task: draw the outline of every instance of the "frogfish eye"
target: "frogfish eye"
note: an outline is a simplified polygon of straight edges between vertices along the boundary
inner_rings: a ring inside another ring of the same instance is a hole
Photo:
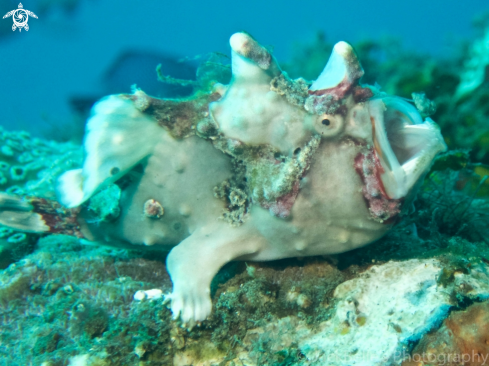
[[[343,130],[344,124],[344,117],[339,114],[332,115],[326,114],[318,116],[314,123],[314,127],[315,131],[324,137],[332,137],[337,135]]]

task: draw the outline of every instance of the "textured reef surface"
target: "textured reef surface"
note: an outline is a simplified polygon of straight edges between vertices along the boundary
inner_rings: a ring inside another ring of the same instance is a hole
[[[75,230],[65,235],[53,235],[10,228],[24,226],[29,212],[8,227],[0,227],[0,323],[0,365],[80,366],[85,365],[220,365],[413,365],[428,364],[435,365],[484,364],[488,361],[489,277],[489,149],[487,117],[489,85],[481,75],[489,58],[483,35],[463,58],[440,62],[415,54],[403,54],[392,44],[365,42],[354,46],[366,70],[364,81],[376,86],[357,90],[360,103],[382,91],[412,99],[419,115],[437,120],[449,149],[427,165],[426,177],[420,176],[407,209],[399,211],[384,198],[406,192],[394,183],[382,194],[363,188],[369,185],[369,152],[365,149],[352,174],[364,171],[358,193],[374,228],[382,228],[380,239],[371,244],[329,254],[261,262],[249,260],[224,264],[210,284],[211,313],[199,326],[189,327],[181,320],[175,320],[162,294],[171,292],[173,278],[168,275],[165,252],[156,250],[157,243],[131,232],[128,240],[146,246],[121,245],[113,228],[106,243],[119,249],[76,238],[85,234]],[[234,159],[231,178],[217,176],[212,199],[222,203],[218,212],[222,222],[231,227],[245,227],[252,202],[275,220],[290,220],[298,193],[295,182],[309,170],[309,161],[318,148],[313,132],[298,142],[285,134],[272,143],[274,148],[259,146],[252,149],[217,137],[226,127],[228,136],[237,131],[241,138],[260,139],[267,131],[249,129],[250,120],[216,126],[206,118],[187,124],[162,123],[174,138],[212,142]],[[2,132],[0,156],[2,190],[13,196],[26,196],[30,205],[47,210],[45,203],[55,199],[56,179],[69,170],[84,168],[87,159],[81,146],[33,139],[23,132]],[[81,210],[95,237],[125,216],[123,203],[134,181],[139,182],[143,167],[135,165],[125,177],[115,170],[112,184],[71,199],[83,201],[81,209],[49,205],[49,213],[61,211],[64,218]],[[324,132],[328,141],[335,140],[338,109],[354,108],[335,99],[342,88],[335,89],[331,98],[303,93],[312,83],[275,75],[265,82],[287,102],[278,106],[307,120],[309,114],[295,107],[308,105],[321,123],[310,122],[311,131]],[[241,100],[244,92],[225,91],[220,83],[229,83],[229,66],[212,56],[201,67],[194,88],[202,93],[192,103],[192,114],[201,113],[199,107],[219,100],[215,93],[228,96],[214,104],[213,115],[223,122]],[[316,78],[333,48],[320,36],[313,45],[299,46],[292,62],[280,66],[292,77]],[[151,226],[172,214],[172,208],[146,195],[138,198],[140,209],[136,212]],[[155,101],[136,89],[134,94],[110,105],[138,115]],[[164,112],[191,121],[188,109],[176,110],[170,102],[158,116],[165,122]],[[268,51],[263,48],[249,56],[262,68],[266,66]],[[3,200],[0,221],[9,224],[9,209],[16,201]],[[168,170],[178,175],[185,162],[173,161]],[[150,134],[155,131],[144,116],[138,119]],[[279,186],[265,179],[269,176],[284,176]],[[250,159],[234,158],[260,155],[259,167]],[[200,152],[210,153],[205,144],[195,143]],[[333,129],[322,123],[326,114]],[[385,52],[381,62],[373,55]],[[159,75],[163,81],[180,81]],[[257,89],[258,100],[267,98]],[[396,102],[404,113],[411,110]],[[183,206],[181,216],[189,215]],[[150,146],[153,137],[144,139]]]

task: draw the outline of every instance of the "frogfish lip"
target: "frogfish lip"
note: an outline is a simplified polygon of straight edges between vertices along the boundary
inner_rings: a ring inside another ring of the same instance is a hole
[[[384,190],[391,200],[406,197],[416,183],[430,167],[435,155],[447,149],[446,145],[441,134],[438,126],[430,119],[423,121],[420,114],[415,107],[402,98],[389,96],[371,99],[368,103],[368,107],[372,126],[372,137],[375,151],[382,167],[383,172],[380,177],[384,186]]]

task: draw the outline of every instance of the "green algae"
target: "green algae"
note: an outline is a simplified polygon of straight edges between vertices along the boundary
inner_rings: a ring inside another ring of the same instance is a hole
[[[0,277],[0,310],[3,316],[1,344],[11,344],[9,353],[0,364],[33,363],[51,362],[55,365],[64,365],[70,357],[87,353],[107,354],[106,365],[129,364],[139,358],[133,351],[138,341],[145,340],[153,341],[155,335],[161,332],[160,339],[170,339],[166,332],[170,324],[170,313],[161,303],[149,302],[134,307],[132,297],[137,289],[160,287],[165,283],[169,291],[170,282],[162,263],[145,261],[136,255],[131,257],[126,251],[114,250],[80,245],[77,239],[64,236],[51,236],[41,239],[37,251],[15,265],[11,265]],[[30,344],[35,344],[34,352],[21,352]],[[163,365],[164,361],[153,364]],[[0,349],[1,354],[6,350]]]
[[[93,196],[89,201],[87,209],[89,213],[91,221],[99,222],[106,221],[112,221],[116,219],[120,214],[120,209],[119,202],[121,195],[121,190],[118,185],[112,184],[107,187]]]

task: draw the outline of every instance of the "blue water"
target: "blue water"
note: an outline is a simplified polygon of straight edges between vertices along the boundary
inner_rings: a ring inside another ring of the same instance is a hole
[[[283,62],[290,56],[293,42],[308,42],[318,30],[324,31],[331,43],[339,40],[356,41],[368,38],[379,39],[386,36],[399,38],[406,48],[442,57],[450,55],[457,50],[461,42],[477,35],[470,22],[489,8],[487,1],[480,0],[454,1],[428,1],[418,0],[398,2],[377,0],[365,1],[259,1],[255,0],[238,2],[224,1],[143,1],[89,0],[72,1],[57,0],[38,2],[28,0],[23,2],[24,8],[38,14],[38,19],[29,18],[30,31],[11,32],[12,18],[1,19],[0,36],[0,125],[10,129],[24,129],[36,135],[48,135],[51,128],[74,122],[69,101],[75,98],[96,98],[116,91],[107,84],[106,75],[120,55],[128,51],[168,55],[176,57],[193,56],[213,51],[229,53],[228,38],[236,31],[247,30],[263,44],[273,46],[276,57]],[[129,92],[131,84],[140,84],[155,72],[144,63],[144,76],[129,77],[118,82],[119,92]],[[17,8],[17,2],[9,0],[0,0],[0,15]]]

